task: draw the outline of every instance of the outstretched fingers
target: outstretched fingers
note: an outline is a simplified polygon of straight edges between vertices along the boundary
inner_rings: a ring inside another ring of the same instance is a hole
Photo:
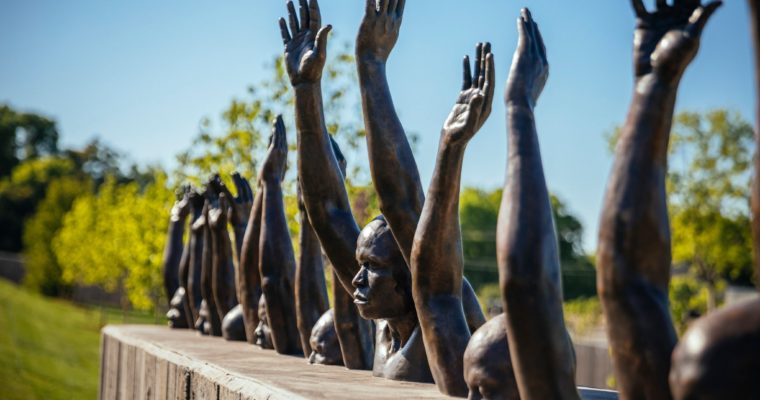
[[[463,84],[462,89],[463,91],[472,88],[472,78],[470,64],[470,59],[468,55],[465,55],[463,61]]]
[[[396,12],[398,18],[404,17],[403,16],[405,5],[405,0],[398,0],[398,4],[397,4],[395,12]]]
[[[319,5],[317,0],[310,0],[309,5],[309,20],[310,18],[309,29],[313,32],[318,32],[321,27],[321,13]]]
[[[643,0],[632,0],[632,5],[637,16],[637,17],[642,18],[648,16],[648,13],[645,6],[643,2]]]
[[[536,38],[538,53],[543,61],[545,65],[548,65],[548,59],[546,53],[546,49],[544,41],[542,35],[538,26],[538,24],[535,24],[535,30]]]
[[[710,3],[703,7],[699,7],[694,11],[689,20],[689,24],[686,31],[693,37],[697,38],[702,32],[707,22],[715,11],[723,4],[722,1],[718,0]]]
[[[489,51],[486,56],[485,77],[485,81],[482,89],[485,96],[484,103],[484,115],[487,116],[490,114],[492,107],[493,100],[495,92],[495,63],[493,54]]]
[[[286,22],[284,18],[280,18],[279,21],[280,30],[284,46],[285,45],[287,45],[291,40],[291,36],[288,30],[287,22]]]
[[[480,62],[481,60],[480,69],[480,73],[477,78],[478,80],[477,84],[479,89],[483,89],[485,84],[486,76],[487,70],[486,72],[487,57],[491,52],[491,44],[487,41],[482,48],[481,51]]]
[[[294,4],[293,4],[292,0],[287,1],[287,5],[289,20],[290,29],[293,36],[297,35],[300,31],[298,20]]]
[[[309,29],[310,25],[309,5],[308,5],[306,0],[299,0],[300,25],[300,30],[305,30]]]
[[[366,9],[365,11],[367,15],[373,15],[377,13],[378,9],[377,4],[377,0],[366,0],[365,7],[366,5]]]
[[[472,86],[474,88],[478,87],[479,83],[479,79],[481,75],[482,69],[482,61],[483,53],[482,55],[483,47],[483,43],[479,43],[476,45],[476,49],[475,54],[476,54],[475,65],[475,70],[473,75]]]

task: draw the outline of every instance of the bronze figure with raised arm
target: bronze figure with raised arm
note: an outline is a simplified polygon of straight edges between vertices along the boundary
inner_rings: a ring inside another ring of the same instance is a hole
[[[675,399],[760,399],[760,386],[757,381],[757,371],[760,371],[760,298],[756,298],[727,306],[698,320],[691,325],[677,346],[673,354],[670,376],[671,391]],[[760,182],[757,177],[760,172],[760,159],[756,154],[754,164],[754,174],[752,186],[752,226],[753,230],[756,274],[756,281],[760,288]],[[755,53],[755,62],[758,128],[760,126],[760,0],[749,0],[750,15]],[[760,148],[760,141],[756,130],[756,146]]]
[[[261,278],[259,264],[259,252],[263,198],[263,191],[260,180],[257,184],[258,189],[254,198],[243,240],[241,247],[236,279],[238,299],[243,313],[244,325],[246,339],[249,343],[254,344],[258,343],[256,331],[260,324]]]
[[[497,231],[497,256],[509,351],[521,399],[579,399],[575,384],[575,357],[572,343],[565,326],[562,305],[561,270],[558,245],[549,195],[544,175],[534,115],[534,109],[548,77],[549,68],[544,43],[538,27],[527,9],[523,9],[517,23],[519,37],[506,88],[505,99],[507,112],[508,146],[507,176],[499,216]]]
[[[366,226],[361,232],[352,214],[343,179],[325,127],[321,91],[321,74],[325,62],[328,27],[322,28],[317,1],[313,0],[307,4],[305,0],[300,2],[300,26],[294,5],[289,1],[290,33],[284,18],[279,21],[286,48],[286,65],[295,92],[296,120],[298,130],[299,172],[305,204],[309,218],[344,289],[354,293],[354,300],[363,318],[376,320],[375,351],[372,374],[393,379],[429,382],[433,379],[429,370],[411,294],[411,276],[402,252],[384,218],[380,217]],[[379,8],[367,6],[376,15],[381,12],[400,17],[404,3],[389,2]],[[467,320],[478,327],[483,318],[471,289],[468,297],[472,302],[465,308],[475,315]],[[406,248],[410,253],[412,236],[410,234]],[[363,24],[373,22],[365,18]]]
[[[358,33],[356,48],[357,65],[365,124],[371,172],[374,186],[378,194],[381,211],[408,267],[415,234],[425,200],[423,189],[411,147],[395,110],[386,75],[386,63],[398,39],[404,13],[405,0],[365,0],[365,14]],[[469,327],[473,331],[486,322],[474,291],[465,278],[462,282],[462,302]]]
[[[635,84],[633,100],[615,152],[615,159],[606,191],[600,223],[597,259],[598,270],[597,285],[606,322],[621,399],[667,399],[671,397],[668,379],[671,363],[671,355],[677,340],[669,309],[668,291],[671,265],[671,241],[666,196],[667,152],[677,91],[684,72],[698,52],[700,37],[707,21],[721,3],[713,2],[703,6],[699,0],[675,0],[671,6],[664,0],[658,0],[655,12],[647,12],[642,0],[632,0],[637,22],[634,38],[634,54]]]
[[[297,197],[299,212],[298,218],[300,223],[299,246],[300,252],[295,274],[295,304],[297,325],[304,355],[309,358],[313,350],[310,343],[313,328],[316,323],[329,308],[329,303],[320,243],[309,222],[299,187]]]
[[[466,396],[468,391],[464,380],[463,361],[464,352],[470,338],[470,332],[462,305],[462,288],[464,261],[459,216],[459,201],[461,173],[465,149],[469,141],[480,129],[490,114],[494,91],[494,60],[489,43],[477,45],[474,74],[471,72],[469,56],[464,58],[464,73],[463,86],[453,109],[444,124],[441,134],[435,167],[413,243],[411,255],[412,285],[413,297],[432,374],[439,390],[447,395]],[[383,169],[379,164],[375,169]]]
[[[295,259],[292,243],[286,219],[282,186],[287,164],[287,141],[284,123],[280,115],[275,122],[269,148],[260,172],[263,194],[259,258],[259,265],[262,282],[262,292],[265,299],[268,321],[274,348],[279,354],[302,354],[302,349],[297,327],[294,295]]]
[[[180,190],[179,197],[171,210],[167,240],[163,258],[163,269],[164,285],[170,308],[166,315],[169,322],[170,327],[178,329],[185,329],[192,326],[192,316],[187,297],[187,273],[188,255],[184,251],[185,247],[182,241],[191,207],[189,198],[191,191],[190,186],[183,186]]]

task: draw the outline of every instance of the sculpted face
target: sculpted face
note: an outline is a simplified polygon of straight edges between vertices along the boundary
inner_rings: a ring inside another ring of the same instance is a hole
[[[515,400],[520,398],[510,359],[510,355],[507,342],[505,316],[501,314],[486,323],[472,335],[464,354],[464,374],[469,393],[468,400]]]
[[[362,231],[357,241],[356,258],[361,267],[352,283],[356,289],[353,296],[360,314],[365,319],[389,319],[403,316],[412,311],[414,307],[411,292],[411,276],[388,225],[383,218],[379,217],[366,226]]]
[[[258,310],[259,324],[254,332],[255,340],[255,344],[264,349],[274,349],[272,341],[270,328],[268,322],[265,299],[263,295],[260,298]]]
[[[334,324],[334,318],[333,309],[330,309],[321,316],[312,329],[310,340],[310,344],[312,351],[309,360],[309,364],[336,365],[343,365],[342,356],[339,343]]]

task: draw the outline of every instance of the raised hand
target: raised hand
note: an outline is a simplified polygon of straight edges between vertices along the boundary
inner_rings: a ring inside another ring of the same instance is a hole
[[[306,0],[299,0],[300,12],[300,24],[292,1],[288,1],[287,6],[288,10],[290,31],[288,29],[288,24],[283,17],[279,21],[282,38],[285,48],[285,59],[287,71],[290,77],[292,85],[296,86],[303,83],[319,83],[326,58],[327,38],[332,26],[321,27],[321,15],[317,0],[310,0],[308,4]]]
[[[212,180],[211,185],[217,195],[225,194],[226,198],[229,200],[230,206],[228,210],[230,224],[237,226],[242,226],[247,224],[250,212],[253,202],[253,194],[250,185],[246,179],[242,177],[239,173],[235,172],[232,177],[238,195],[234,197],[218,175]]]
[[[471,74],[469,55],[464,57],[464,77],[463,86],[456,103],[445,123],[443,129],[444,139],[449,143],[468,142],[482,126],[490,115],[494,92],[495,73],[493,56],[490,43],[479,43],[476,48],[475,73]]]
[[[263,183],[280,183],[284,178],[287,161],[287,153],[288,153],[286,132],[282,116],[278,115],[274,122],[272,135],[270,138],[269,148],[262,167],[260,178]]]
[[[509,105],[513,104],[523,106],[534,107],[548,79],[549,69],[544,42],[539,29],[528,9],[521,9],[521,15],[517,21],[517,26],[519,35],[517,48],[514,54],[505,95],[505,102]]]
[[[193,191],[191,185],[184,185],[179,189],[177,193],[178,199],[173,206],[171,210],[171,216],[173,220],[182,221],[188,216],[191,210],[191,201],[190,196]]]
[[[634,51],[635,73],[636,77],[640,78],[654,72],[658,77],[671,81],[678,80],[698,51],[701,34],[706,23],[715,10],[722,5],[722,1],[714,1],[704,6],[700,4],[700,0],[674,0],[673,5],[668,5],[666,0],[657,0],[657,10],[651,13],[646,10],[642,0],[631,0],[637,16],[637,25],[634,36]]]
[[[218,197],[215,201],[211,201],[209,205],[208,218],[209,227],[213,230],[218,231],[226,231],[228,219],[228,202],[225,193],[220,193]]]
[[[365,15],[360,26],[357,38],[356,51],[357,56],[360,60],[367,60],[385,62],[388,58],[397,41],[401,24],[402,23],[405,0],[366,0],[366,6]]]

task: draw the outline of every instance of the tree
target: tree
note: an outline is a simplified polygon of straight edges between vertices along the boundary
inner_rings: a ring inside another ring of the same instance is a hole
[[[683,112],[676,115],[669,149],[670,159],[667,186],[672,236],[673,265],[686,267],[690,275],[707,288],[707,309],[715,309],[719,289],[723,280],[736,284],[749,285],[752,277],[752,251],[749,209],[749,192],[751,152],[754,134],[752,126],[738,114],[722,109],[716,109],[705,113]],[[612,148],[617,140],[617,133],[608,136]],[[680,299],[689,291],[679,289]],[[676,319],[682,316],[674,311]]]
[[[465,273],[473,285],[477,288],[497,281],[498,277],[496,262],[495,234],[502,195],[502,189],[489,191],[473,188],[463,188],[460,198],[460,222],[463,239],[465,263]],[[562,268],[563,286],[565,299],[593,296],[595,292],[595,271],[584,252],[582,243],[583,227],[580,221],[570,213],[565,203],[556,196],[551,194],[551,201],[559,245]]]
[[[59,134],[55,122],[47,117],[32,113],[23,113],[15,111],[7,105],[0,105],[0,177],[4,177],[10,174],[13,168],[21,162],[43,156],[57,154]]]
[[[688,112],[679,114],[676,119],[676,140],[673,146],[674,155],[688,161],[674,163],[668,186],[673,236],[673,263],[688,266],[691,273],[707,286],[708,292],[707,306],[710,311],[716,307],[717,287],[721,280],[748,285],[752,277],[752,248],[749,211],[749,188],[751,152],[754,134],[752,126],[738,115],[724,110],[713,110],[702,115]]]
[[[168,225],[168,211],[174,200],[174,194],[167,186],[166,176],[160,171],[152,171],[155,181],[142,188],[135,182],[125,184],[112,177],[107,178],[97,193],[85,193],[76,199],[71,209],[64,217],[62,226],[53,240],[53,252],[61,268],[64,281],[70,284],[98,285],[109,291],[119,291],[124,294],[123,306],[130,304],[137,309],[150,309],[160,302],[162,284],[161,263]]]
[[[64,215],[68,212],[76,198],[81,194],[91,191],[90,181],[68,176],[55,179],[49,183],[45,196],[39,205],[37,212],[25,222],[23,236],[26,273],[24,280],[24,285],[49,296],[60,296],[68,294],[72,287],[63,282],[61,266],[56,258],[52,248],[52,241],[62,226]]]

